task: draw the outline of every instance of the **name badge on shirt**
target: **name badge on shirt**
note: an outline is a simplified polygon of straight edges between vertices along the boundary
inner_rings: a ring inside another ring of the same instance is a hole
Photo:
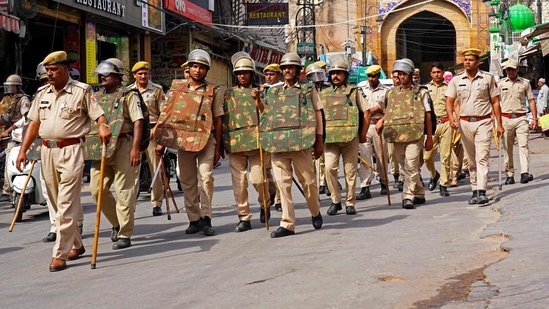
[[[49,104],[49,101],[42,101],[41,100],[40,105],[45,105]]]

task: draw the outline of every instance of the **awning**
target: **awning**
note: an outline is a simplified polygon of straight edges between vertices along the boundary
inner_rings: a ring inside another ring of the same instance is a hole
[[[3,13],[0,13],[0,29],[4,29],[7,31],[15,33],[15,34],[19,34],[20,32],[19,22],[19,18],[12,15],[7,14]]]
[[[520,61],[525,58],[538,52],[539,50],[541,45],[540,44],[536,44],[536,45],[530,47],[524,50],[519,53],[519,61]]]
[[[521,34],[521,39],[530,39],[534,37],[549,31],[549,22],[545,22],[547,23],[540,24],[529,28],[522,31]]]

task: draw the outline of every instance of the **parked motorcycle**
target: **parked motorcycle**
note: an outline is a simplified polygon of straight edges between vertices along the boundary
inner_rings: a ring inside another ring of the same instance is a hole
[[[41,139],[37,137],[27,154],[27,161],[22,172],[17,169],[16,162],[21,146],[23,135],[23,129],[19,128],[12,131],[11,135],[12,141],[17,144],[11,150],[6,160],[5,168],[7,168],[8,181],[13,192],[12,201],[12,205],[17,213],[17,206],[22,199],[22,204],[21,211],[16,214],[16,222],[21,222],[23,213],[27,211],[34,204],[46,205],[40,181],[40,172],[41,168],[40,155],[37,149],[41,143]],[[30,173],[31,177],[26,187],[24,185]],[[36,162],[31,172],[32,161]]]

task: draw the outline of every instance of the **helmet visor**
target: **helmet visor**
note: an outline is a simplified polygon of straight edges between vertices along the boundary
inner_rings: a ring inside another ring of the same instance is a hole
[[[326,80],[326,76],[324,72],[313,72],[309,74],[308,77],[311,81],[316,83],[317,82],[325,82]]]
[[[7,82],[3,84],[4,88],[4,93],[9,94],[13,94],[18,92],[17,89],[18,84],[11,82]]]
[[[112,73],[119,74],[118,70],[119,68],[111,62],[104,60],[99,64],[92,74],[93,77],[100,75],[107,76]]]

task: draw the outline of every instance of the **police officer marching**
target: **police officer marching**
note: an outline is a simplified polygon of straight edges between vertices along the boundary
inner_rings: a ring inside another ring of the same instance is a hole
[[[439,192],[440,196],[446,197],[450,195],[447,189],[449,181],[450,169],[450,164],[451,154],[455,132],[450,125],[449,119],[446,110],[446,102],[445,93],[448,87],[448,83],[444,80],[443,71],[443,64],[436,62],[431,65],[430,73],[432,80],[426,86],[433,101],[434,112],[437,118],[432,120],[436,122],[437,126],[433,136],[433,149],[429,151],[425,151],[423,155],[424,161],[430,173],[431,179],[428,186],[429,191],[433,191],[440,180]],[[437,152],[440,147],[440,156],[441,168],[440,173],[435,169],[434,158]]]
[[[4,84],[4,91],[5,95],[0,103],[0,129],[2,137],[7,137],[18,125],[23,126],[21,124],[16,125],[24,116],[29,110],[31,104],[30,103],[29,96],[22,91],[22,82],[21,77],[13,73],[12,75],[8,76]],[[12,201],[11,200],[12,191],[8,179],[8,169],[5,167],[4,174],[4,183],[2,189],[2,194],[0,197],[0,202]],[[9,141],[6,146],[4,151],[7,159],[11,150],[15,146],[15,142]]]
[[[489,167],[488,163],[493,123],[492,114],[497,124],[497,133],[501,138],[505,130],[502,124],[499,91],[494,76],[489,73],[479,70],[481,50],[470,48],[460,52],[464,57],[464,72],[454,77],[451,81],[446,92],[446,108],[452,127],[460,130],[463,146],[469,161],[469,169],[471,186],[473,193],[468,204],[484,204],[490,202],[486,195]],[[459,102],[459,114],[455,114],[454,107],[455,101]]]
[[[96,139],[88,138],[87,149],[96,149],[94,154],[89,151],[90,160],[94,160],[91,167],[90,191],[96,203],[99,194],[99,190],[103,190],[103,197],[101,210],[112,226],[111,241],[115,242],[112,247],[113,250],[131,247],[131,238],[134,228],[134,215],[138,186],[138,176],[141,159],[140,145],[142,137],[143,115],[140,104],[144,104],[135,92],[121,85],[125,75],[123,63],[119,59],[111,58],[100,62],[92,75],[99,76],[102,88],[95,95],[108,120],[109,127],[114,135],[107,151],[104,175],[105,182],[102,189],[98,187],[101,173],[101,163]],[[117,199],[115,199],[109,188],[114,184]],[[92,129],[90,137],[96,132]]]
[[[90,120],[96,121],[99,126],[99,138],[102,143],[107,143],[111,136],[103,111],[97,102],[89,85],[75,81],[70,78],[67,54],[63,51],[57,51],[47,55],[43,62],[47,72],[49,84],[40,88],[35,97],[27,117],[30,121],[16,163],[19,170],[26,161],[26,153],[38,134],[42,137],[41,159],[43,176],[47,185],[47,191],[50,201],[56,210],[56,218],[57,236],[53,251],[53,256],[49,266],[50,271],[59,271],[66,268],[66,259],[72,260],[78,258],[85,252],[78,228],[77,220],[82,214],[81,197],[82,177],[84,165],[84,150],[83,145],[84,137],[90,130]]]
[[[216,235],[211,223],[212,213],[212,200],[214,188],[213,167],[224,155],[222,147],[223,95],[218,94],[218,87],[204,80],[210,68],[210,55],[205,51],[198,48],[189,53],[188,59],[189,69],[189,80],[173,80],[166,103],[159,117],[153,133],[157,145],[157,155],[163,154],[164,147],[178,149],[179,180],[184,193],[184,202],[188,218],[190,222],[185,234],[194,234],[200,232],[207,236]],[[202,189],[197,188],[200,181]]]
[[[162,86],[154,83],[150,79],[150,64],[145,61],[139,61],[133,66],[132,71],[135,81],[135,82],[127,87],[130,89],[138,89],[148,108],[151,128],[155,126],[165,101],[165,95],[163,91]],[[163,195],[163,188],[161,180],[161,177],[157,177],[154,184],[152,184],[151,200],[153,217],[162,215],[162,210],[161,210]],[[155,155],[156,143],[152,140],[151,140],[147,149],[145,152],[150,171],[154,175],[158,166],[159,158]]]
[[[366,133],[366,128],[362,128],[362,132],[359,132],[359,122],[360,111],[365,112],[365,105],[357,106],[358,102],[357,97],[358,93],[355,87],[347,84],[349,74],[347,63],[341,60],[335,60],[328,71],[332,87],[324,89],[320,94],[321,101],[324,107],[326,126],[325,155],[325,169],[326,179],[331,195],[332,202],[327,212],[328,215],[335,215],[342,209],[341,198],[341,191],[338,186],[339,157],[342,156],[343,160],[346,189],[345,211],[348,216],[356,214],[355,204],[356,200],[356,180],[357,166],[356,157],[358,152],[359,134],[365,139]]]
[[[242,232],[252,229],[251,221],[252,216],[250,210],[248,198],[248,178],[258,193],[258,201],[261,206],[260,215],[260,220],[263,224],[270,219],[270,201],[266,176],[266,168],[270,163],[270,154],[261,150],[259,146],[259,132],[258,128],[259,122],[258,116],[259,112],[255,101],[259,99],[259,89],[251,87],[255,71],[255,63],[247,53],[239,52],[233,56],[233,73],[237,76],[238,84],[225,92],[223,108],[224,113],[223,122],[223,142],[225,150],[228,154],[235,201],[237,205],[237,212],[239,220],[234,232]]]
[[[311,163],[311,150],[314,150],[315,158],[321,157],[324,149],[323,133],[322,106],[315,89],[308,85],[299,83],[299,75],[302,67],[300,57],[295,53],[287,53],[281,59],[280,65],[285,83],[281,86],[273,87],[265,94],[264,103],[264,110],[261,115],[261,124],[260,139],[263,149],[271,153],[273,171],[281,196],[281,202],[283,210],[280,226],[277,230],[271,233],[272,238],[284,237],[295,234],[295,213],[291,190],[293,169],[294,169],[302,185],[305,198],[312,217],[312,224],[315,229],[321,229],[323,221],[320,211],[319,195],[313,167]]]
[[[381,70],[381,66],[377,65],[370,65],[366,71],[368,78],[368,84],[359,88],[359,99],[362,105],[366,106],[364,117],[364,125],[366,132],[365,142],[359,144],[360,157],[373,166],[372,156],[374,152],[377,160],[376,170],[379,176],[381,189],[380,194],[383,195],[387,194],[386,187],[388,183],[387,176],[383,172],[383,165],[381,153],[381,141],[380,137],[376,131],[375,126],[379,120],[383,117],[386,104],[388,88],[383,85],[379,80]],[[370,186],[371,182],[374,177],[372,170],[361,162],[358,172],[361,182],[361,190],[356,199],[360,200],[371,198]],[[384,148],[384,153],[387,153],[386,148]],[[385,143],[382,147],[386,147]]]
[[[425,203],[425,191],[419,177],[419,166],[424,146],[427,151],[432,149],[432,137],[431,102],[427,89],[417,84],[412,83],[411,76],[414,69],[414,63],[409,59],[405,58],[396,61],[392,70],[398,72],[401,85],[393,88],[388,92],[386,114],[376,125],[376,130],[381,133],[388,142],[393,142],[396,159],[403,162],[404,184],[402,198],[402,207],[406,209],[414,209],[415,205]]]
[[[534,179],[529,172],[529,150],[528,143],[530,130],[536,130],[538,123],[537,116],[537,109],[531,86],[528,80],[518,76],[519,69],[519,65],[517,61],[510,59],[502,64],[507,76],[499,81],[498,85],[501,95],[501,113],[503,124],[505,131],[503,138],[505,170],[507,176],[505,184],[512,184],[515,182],[514,175],[513,145],[516,138],[518,144],[521,176],[520,182],[524,184]],[[527,115],[528,111],[526,104],[527,99],[533,116],[532,123],[532,127],[530,128]]]

